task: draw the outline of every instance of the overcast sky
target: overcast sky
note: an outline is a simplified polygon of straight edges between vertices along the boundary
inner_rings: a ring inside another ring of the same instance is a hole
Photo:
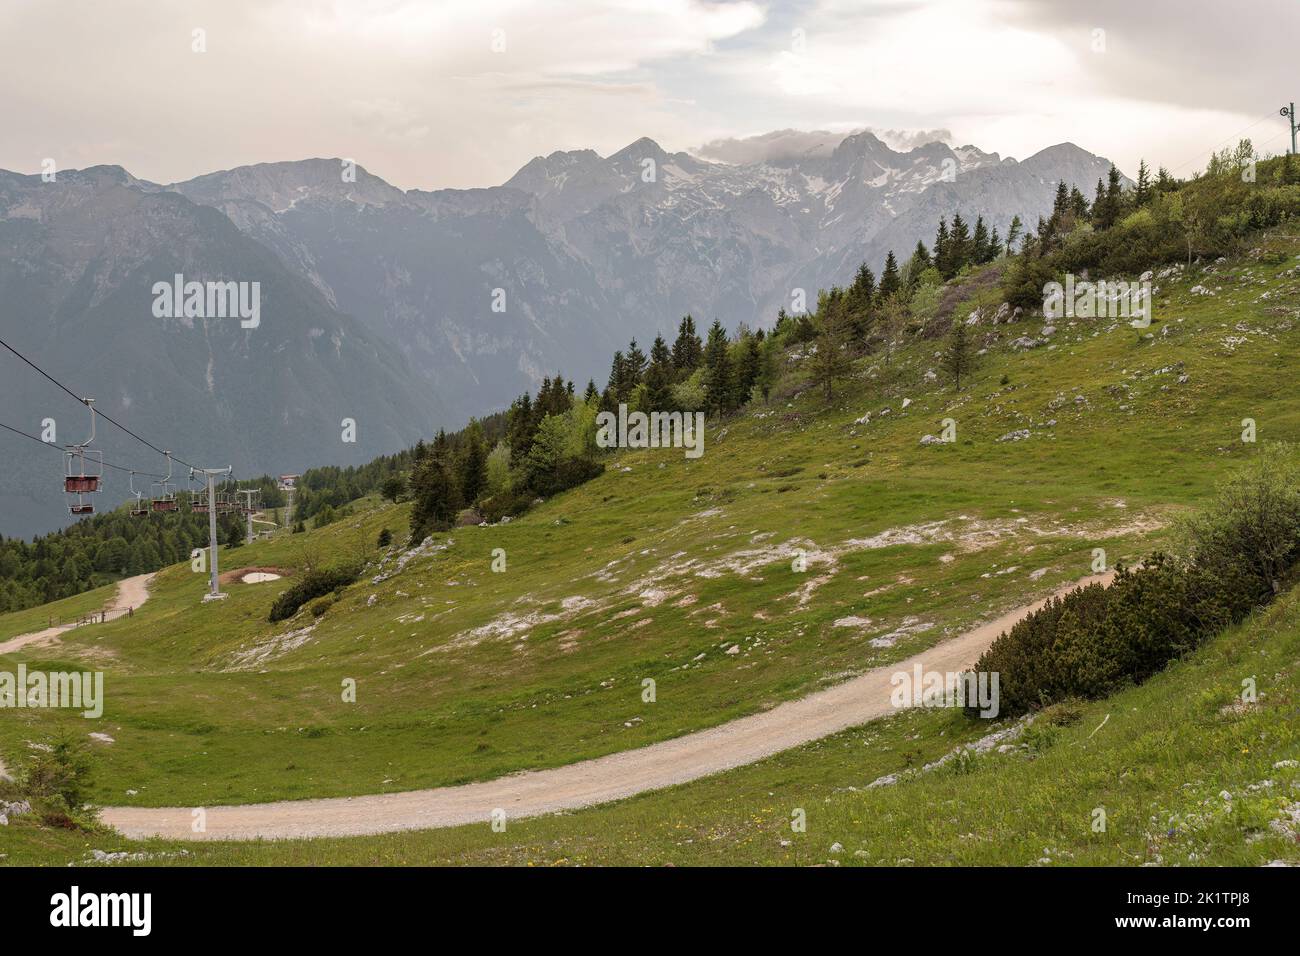
[[[725,142],[780,130],[844,132],[862,128],[892,130],[895,143],[939,137],[1020,158],[1066,139],[1112,159],[1131,175],[1140,156],[1184,176],[1203,166],[1209,150],[1247,134],[1262,152],[1283,151],[1290,135],[1278,108],[1300,92],[1293,61],[1300,24],[1299,0],[673,0],[0,0],[0,86],[4,91],[0,168],[37,173],[48,156],[62,169],[114,162],[143,178],[166,183],[234,165],[317,156],[349,157],[401,188],[498,185],[532,157],[559,149],[593,148],[605,155],[644,135],[675,151],[711,144],[709,154],[733,162],[800,141],[788,135],[744,143]],[[207,51],[195,52],[199,29]]]

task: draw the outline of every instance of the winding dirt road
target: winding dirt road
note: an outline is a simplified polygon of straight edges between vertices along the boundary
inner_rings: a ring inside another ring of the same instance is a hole
[[[205,808],[205,831],[195,833],[193,808],[106,808],[101,819],[131,838],[160,837],[191,840],[243,840],[364,835],[488,822],[498,807],[510,819],[581,808],[679,784],[747,764],[891,713],[891,676],[919,664],[926,671],[953,672],[969,668],[1003,631],[1047,602],[1042,600],[1011,612],[917,655],[759,714],[641,748],[552,769],[524,772],[488,781],[443,788],[346,798],[332,798]],[[1057,597],[1081,584],[1110,583],[1111,573],[1081,579],[1054,592]]]
[[[150,573],[127,578],[119,582],[116,595],[102,611],[105,622],[126,615],[132,609],[137,609],[149,599],[148,588],[155,574]],[[19,636],[0,642],[0,654],[7,654],[28,646],[46,646],[56,644],[60,635],[81,625],[74,623],[53,627]]]

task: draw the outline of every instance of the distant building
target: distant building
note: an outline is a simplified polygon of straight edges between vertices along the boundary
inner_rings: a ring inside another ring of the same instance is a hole
[[[302,476],[293,474],[279,476],[279,487],[281,490],[290,491],[295,489],[297,480]]]

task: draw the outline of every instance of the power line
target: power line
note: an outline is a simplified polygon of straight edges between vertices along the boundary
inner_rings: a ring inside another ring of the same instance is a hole
[[[1209,155],[1213,157],[1215,150],[1234,141],[1238,141],[1243,133],[1247,132],[1266,120],[1275,118],[1275,113],[1266,114],[1236,133],[1216,144],[1209,151]],[[1167,168],[1170,173],[1176,172],[1200,160],[1200,155],[1179,165]],[[1274,137],[1266,142],[1271,142],[1278,137]]]
[[[94,413],[116,427],[161,455],[168,456],[173,460],[192,469],[197,467],[179,457],[164,450],[115,420],[105,413],[96,409]],[[77,394],[2,339],[0,339],[0,344],[52,383],[61,389],[81,404],[88,405],[87,399]]]
[[[0,421],[0,427],[6,430],[36,442],[60,454],[65,454],[59,448],[36,436],[4,423]],[[104,466],[128,473],[144,477],[164,479],[166,476],[137,470],[108,461],[101,461]]]

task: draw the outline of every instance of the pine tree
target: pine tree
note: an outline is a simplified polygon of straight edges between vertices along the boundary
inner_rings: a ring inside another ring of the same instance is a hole
[[[949,233],[946,219],[941,217],[937,231],[934,247],[933,265],[944,279],[951,276],[950,263]]]
[[[1073,221],[1072,225],[1076,225],[1081,223],[1088,219],[1089,215],[1089,206],[1085,196],[1077,187],[1072,187],[1070,195],[1069,207],[1070,215]]]
[[[1012,255],[1015,251],[1015,245],[1017,241],[1021,236],[1023,225],[1019,216],[1015,215],[1012,220],[1009,229],[1006,241],[1006,251],[1007,255]]]
[[[482,425],[476,420],[472,420],[464,431],[462,447],[459,460],[459,483],[463,499],[470,504],[474,504],[486,486],[487,472],[487,450]]]
[[[863,262],[859,267],[849,291],[849,305],[852,312],[863,313],[871,309],[875,295],[876,280],[873,271]]]
[[[944,277],[949,280],[959,273],[971,260],[971,243],[968,226],[958,213],[953,219],[948,245],[949,249],[947,259],[949,271]]]
[[[1151,197],[1150,171],[1145,162],[1142,158],[1139,163],[1138,174],[1134,194],[1135,205],[1140,208],[1149,202]]]
[[[413,504],[411,514],[411,544],[419,544],[430,531],[445,530],[451,526],[461,505],[460,493],[451,470],[442,458],[431,454],[424,459],[415,470],[412,480]]]
[[[511,466],[518,466],[528,454],[537,428],[537,422],[534,417],[531,397],[525,393],[512,404],[507,415],[507,439],[511,453]],[[431,456],[427,453],[417,456],[415,466],[417,470],[422,462]]]
[[[891,249],[887,255],[884,269],[881,275],[879,286],[879,297],[884,300],[894,295],[900,291],[901,283],[897,261],[894,253]]]
[[[671,390],[673,373],[672,356],[662,337],[657,335],[652,347],[650,363],[645,375],[645,411],[666,411],[671,410],[673,403]]]
[[[706,402],[710,410],[716,413],[730,411],[735,385],[729,353],[729,345],[726,331],[716,319],[709,331],[707,342],[704,348],[703,363],[706,371],[704,381]]]
[[[612,398],[615,403],[626,401],[626,395],[629,390],[626,381],[626,364],[623,352],[619,350],[614,353],[611,365],[611,369],[606,388],[606,393]]]
[[[647,358],[637,344],[634,337],[630,343],[629,349],[624,361],[625,379],[629,394],[637,385],[641,384],[648,362]]]
[[[846,324],[837,314],[827,314],[821,332],[816,340],[816,349],[810,360],[810,371],[812,382],[822,388],[827,402],[832,399],[835,382],[847,375],[852,368],[851,357],[847,349],[848,335]],[[882,273],[882,288],[884,278]]]
[[[965,323],[957,319],[953,324],[944,358],[944,366],[952,377],[955,389],[960,391],[962,376],[970,371],[973,361],[973,357]]]
[[[692,316],[688,313],[681,321],[678,334],[672,350],[673,366],[679,377],[687,376],[701,365],[703,353],[703,345],[697,333]]]
[[[982,217],[978,214],[972,237],[972,246],[973,250],[972,259],[976,265],[988,262],[992,257],[989,252],[989,237],[987,227]]]
[[[761,357],[759,340],[753,335],[747,335],[741,341],[741,350],[735,373],[736,385],[736,405],[742,405],[749,401],[753,389],[759,377],[760,371]]]
[[[880,311],[881,315],[879,322],[884,339],[885,360],[887,365],[891,363],[892,355],[896,340],[903,332],[908,316],[907,308],[899,296],[892,296],[882,302]]]
[[[589,402],[594,398],[599,398],[599,392],[594,383],[594,379],[590,379],[584,395],[584,401]]]
[[[919,285],[922,276],[932,265],[930,254],[923,241],[918,241],[917,245],[905,268],[907,290],[912,293]]]

